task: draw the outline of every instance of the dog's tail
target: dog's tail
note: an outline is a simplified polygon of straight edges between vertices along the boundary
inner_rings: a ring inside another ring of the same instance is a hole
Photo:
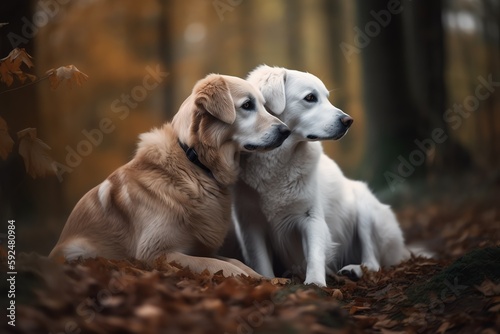
[[[57,244],[51,252],[48,257],[58,262],[63,262],[66,260],[70,261],[76,259],[80,257],[84,258],[95,257],[98,255],[96,250],[85,239],[79,238],[70,241],[66,241],[60,244]]]
[[[415,243],[408,244],[406,247],[408,251],[411,255],[416,257],[431,258],[437,258],[437,255],[426,247],[423,243],[419,242],[415,242]]]

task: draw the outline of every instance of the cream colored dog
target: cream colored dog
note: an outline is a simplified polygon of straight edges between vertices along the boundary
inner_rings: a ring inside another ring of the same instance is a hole
[[[116,170],[103,182],[91,190],[78,202],[70,216],[50,257],[64,256],[68,260],[80,257],[135,258],[149,262],[164,254],[167,262],[175,261],[197,272],[207,269],[213,273],[222,269],[225,276],[243,274],[259,277],[255,272],[238,261],[230,259],[221,260],[211,257],[221,245],[231,223],[231,204],[230,187],[237,179],[239,168],[239,151],[269,150],[280,146],[290,132],[284,124],[265,110],[263,95],[249,83],[240,78],[211,74],[197,83],[191,94],[182,105],[171,123],[166,123],[163,127],[141,135],[136,154],[130,162]]]
[[[406,247],[401,229],[391,209],[376,198],[364,183],[346,178],[336,163],[323,152],[320,140],[337,140],[346,134],[353,121],[351,117],[332,105],[328,98],[329,93],[322,81],[312,74],[264,65],[259,67],[250,73],[248,80],[260,89],[266,101],[266,107],[286,124],[292,132],[288,140],[278,149],[268,152],[242,156],[240,180],[235,188],[235,215],[236,229],[246,263],[261,274],[270,277],[274,276],[272,258],[279,258],[287,269],[305,277],[305,282],[325,286],[327,273],[338,273],[356,278],[362,275],[361,264],[370,270],[376,271],[383,267],[395,265],[408,258],[410,253]]]

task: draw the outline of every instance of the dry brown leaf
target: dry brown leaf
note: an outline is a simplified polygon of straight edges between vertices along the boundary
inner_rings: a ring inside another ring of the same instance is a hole
[[[479,333],[482,334],[498,334],[498,332],[491,328],[487,328],[483,330]]]
[[[23,63],[29,68],[35,67],[34,66],[31,60],[32,58],[26,51],[24,48],[14,48],[5,59],[11,60],[10,61],[14,70],[18,70]]]
[[[53,159],[46,152],[52,149],[41,140],[37,138],[37,132],[35,128],[28,128],[18,132],[17,134],[19,139],[19,153],[23,158],[26,170],[26,172],[34,178],[38,176],[44,177],[48,174],[54,173],[54,169],[52,167]]]
[[[26,73],[22,71],[15,71],[17,72],[13,72],[17,77],[22,84],[24,84],[27,79],[28,79],[33,82],[34,81],[36,80],[36,76],[28,73]]]
[[[4,119],[0,117],[0,156],[3,160],[7,159],[8,156],[12,150],[14,143],[8,132],[8,129],[7,124]]]
[[[226,309],[226,305],[219,299],[211,298],[205,298],[200,301],[196,306],[197,309],[202,310],[209,311],[213,312],[217,314],[222,314],[224,313]]]
[[[349,311],[349,314],[352,315],[360,311],[366,310],[370,310],[370,307],[360,306],[352,306]]]
[[[290,284],[291,280],[286,278],[285,278],[276,277],[271,279],[271,284],[274,285],[283,285]]]
[[[394,327],[399,324],[398,323],[396,320],[388,319],[384,319],[379,321],[374,324],[373,328],[378,329],[384,328],[389,329]]]
[[[0,62],[0,81],[5,83],[7,86],[11,86],[14,80],[12,72],[9,69],[7,62],[1,61]]]
[[[36,76],[26,73],[21,69],[21,65],[24,64],[29,68],[34,66],[31,60],[33,58],[22,48],[16,48],[12,50],[8,56],[0,60],[0,81],[4,82],[7,86],[11,86],[14,80],[15,75],[23,84],[28,78],[32,81],[36,80]]]
[[[332,293],[332,297],[335,299],[339,300],[343,300],[343,295],[341,291],[342,290],[336,289],[334,289]]]
[[[500,304],[497,304],[493,306],[488,309],[489,312],[496,313],[500,312]]]
[[[160,317],[163,313],[162,309],[157,306],[149,304],[145,304],[136,308],[135,313],[138,317],[145,318],[155,318]]]
[[[440,326],[437,331],[437,333],[442,334],[446,332],[446,331],[452,327],[453,327],[451,323],[447,321],[444,321]]]
[[[382,328],[380,330],[382,334],[407,334],[410,332],[406,331],[395,331]]]
[[[357,323],[363,328],[371,328],[378,320],[376,317],[364,315],[353,315],[352,318],[356,319]]]
[[[71,89],[73,84],[80,86],[88,79],[87,75],[79,70],[73,65],[69,65],[67,66],[63,66],[56,69],[51,69],[46,72],[47,76],[48,74],[51,89],[55,90],[62,82],[66,82],[66,85]]]
[[[491,296],[500,295],[500,284],[496,284],[490,280],[486,279],[480,286],[475,286],[476,289],[483,293],[483,295],[487,296]]]

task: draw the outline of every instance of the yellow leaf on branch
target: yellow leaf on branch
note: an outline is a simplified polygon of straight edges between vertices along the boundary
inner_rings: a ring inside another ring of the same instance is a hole
[[[8,132],[8,129],[7,124],[4,119],[0,117],[0,156],[3,160],[7,159],[8,156],[12,150],[14,143]]]
[[[51,150],[51,148],[41,140],[37,138],[37,130],[34,128],[27,128],[17,133],[19,140],[19,153],[23,158],[26,170],[26,172],[34,178],[39,177],[37,176],[43,177],[49,174],[53,174],[54,170],[52,167],[53,159],[48,155],[47,151]]]
[[[67,66],[63,66],[56,69],[51,69],[46,72],[49,78],[50,84],[51,89],[56,89],[64,81],[71,90],[73,83],[79,86],[83,84],[83,82],[87,80],[88,76],[73,65],[69,65]]]

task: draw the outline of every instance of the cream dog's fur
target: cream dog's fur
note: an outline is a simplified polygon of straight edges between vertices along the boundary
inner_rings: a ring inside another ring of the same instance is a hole
[[[222,269],[225,276],[241,274],[260,276],[236,260],[210,258],[221,245],[231,222],[231,207],[230,186],[236,181],[239,169],[239,152],[272,149],[282,144],[289,133],[288,127],[265,111],[263,95],[248,82],[239,78],[212,74],[199,81],[172,121],[160,128],[141,135],[136,154],[130,162],[116,170],[103,182],[91,190],[78,202],[70,216],[50,257],[64,256],[68,260],[80,257],[133,258],[150,261],[164,254],[168,262],[175,261],[197,272],[207,269],[213,273]],[[202,167],[193,162],[197,158]],[[187,147],[191,148],[188,155]]]
[[[307,73],[279,68],[273,68],[263,65],[250,73],[248,80],[259,87],[264,96],[268,110],[287,124],[292,132],[289,138],[281,147],[271,152],[242,156],[240,180],[235,189],[235,212],[236,231],[246,263],[259,273],[268,276],[274,276],[272,258],[277,255],[287,268],[305,277],[305,282],[325,286],[327,272],[337,272],[358,277],[362,275],[361,264],[372,270],[396,264],[409,257],[399,225],[391,209],[377,200],[364,183],[347,179],[334,161],[324,154],[320,140],[342,138],[353,121],[349,116],[333,106],[328,99],[329,92],[319,78]]]

